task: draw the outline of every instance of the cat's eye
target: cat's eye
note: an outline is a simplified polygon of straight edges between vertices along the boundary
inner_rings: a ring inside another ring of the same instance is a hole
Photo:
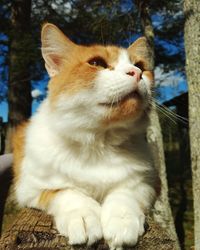
[[[97,67],[107,68],[108,66],[106,62],[103,58],[99,57],[95,57],[91,59],[87,62],[91,65]]]
[[[133,65],[135,66],[142,70],[142,71],[146,70],[144,68],[144,63],[142,61],[139,61]]]

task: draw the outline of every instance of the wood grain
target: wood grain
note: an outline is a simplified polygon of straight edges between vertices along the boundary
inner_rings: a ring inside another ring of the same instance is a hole
[[[0,240],[0,250],[65,250],[69,250],[73,249],[77,250],[81,250],[90,249],[107,250],[108,248],[107,244],[103,240],[90,247],[83,245],[77,246],[73,246],[68,245],[67,238],[61,236],[55,228],[53,222],[52,217],[39,210],[26,208],[22,209],[11,226],[2,236]],[[167,235],[166,231],[159,226],[148,217],[147,223],[146,232],[144,236],[138,242],[137,246],[133,247],[125,247],[125,249],[133,250],[176,250],[174,241]]]

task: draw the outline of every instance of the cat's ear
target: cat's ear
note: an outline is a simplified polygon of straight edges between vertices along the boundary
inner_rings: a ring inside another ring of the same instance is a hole
[[[152,51],[150,46],[146,38],[144,37],[139,37],[134,43],[129,46],[128,51],[129,54],[132,61],[137,64],[142,64],[144,68],[144,70],[147,70],[152,71],[154,67],[154,60]]]
[[[52,77],[58,74],[62,68],[62,65],[63,67],[65,61],[70,57],[70,53],[71,53],[75,45],[72,41],[71,41],[64,35],[60,29],[58,29],[55,25],[48,23],[46,23],[42,28],[41,36],[42,46],[42,55],[45,61],[45,66],[50,77]]]

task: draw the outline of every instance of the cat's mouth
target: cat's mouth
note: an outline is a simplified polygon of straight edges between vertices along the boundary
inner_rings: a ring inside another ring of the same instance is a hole
[[[116,101],[109,102],[99,103],[99,105],[110,107],[115,107],[119,105],[123,102],[129,99],[133,99],[140,98],[141,96],[137,90],[135,90],[126,95],[122,97],[121,97]]]

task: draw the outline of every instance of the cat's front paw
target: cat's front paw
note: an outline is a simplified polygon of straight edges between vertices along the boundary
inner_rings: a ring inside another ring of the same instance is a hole
[[[103,234],[105,239],[109,245],[111,250],[112,249],[122,249],[123,245],[128,245],[132,246],[136,244],[138,240],[138,237],[142,235],[144,232],[144,228],[145,216],[142,214],[121,214],[123,215],[111,216],[105,220],[105,218],[103,218],[102,222],[103,230]]]
[[[69,212],[56,217],[55,220],[57,228],[60,233],[68,238],[71,245],[81,244],[85,244],[86,242],[89,246],[90,245],[99,240],[103,237],[101,225],[98,213],[95,212],[91,209],[76,209]]]

